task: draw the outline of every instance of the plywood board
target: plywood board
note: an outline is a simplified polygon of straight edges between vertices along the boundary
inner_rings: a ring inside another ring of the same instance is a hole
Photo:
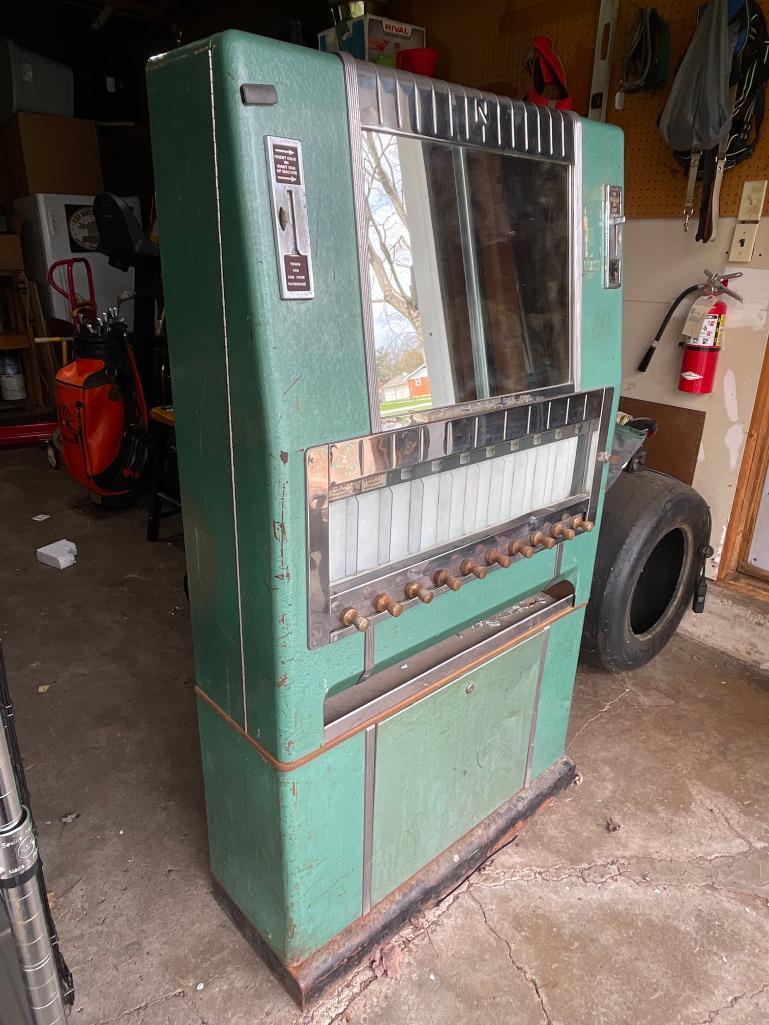
[[[620,410],[636,418],[647,417],[657,421],[658,431],[648,438],[644,445],[647,453],[646,465],[651,469],[658,470],[676,478],[689,485],[693,482],[706,415],[704,411],[622,396],[619,405]]]

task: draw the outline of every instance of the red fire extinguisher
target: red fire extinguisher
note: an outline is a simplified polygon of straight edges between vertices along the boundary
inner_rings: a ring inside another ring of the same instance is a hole
[[[690,286],[679,295],[668,310],[654,338],[638,368],[641,373],[646,371],[667,326],[680,303],[691,293],[700,292],[703,297],[712,297],[713,301],[707,311],[695,319],[697,333],[686,334],[682,342],[683,356],[678,385],[679,390],[690,393],[705,394],[712,393],[718,359],[722,342],[727,310],[727,305],[719,296],[726,294],[742,303],[742,297],[728,287],[729,278],[713,273],[706,269],[704,273],[707,281]],[[696,312],[697,299],[690,313],[690,320]],[[741,276],[741,272],[734,272],[729,277],[734,278]]]
[[[727,307],[723,299],[716,299],[707,311],[696,336],[686,335],[681,343],[683,354],[678,389],[684,392],[700,394],[708,394],[712,392],[726,317]]]

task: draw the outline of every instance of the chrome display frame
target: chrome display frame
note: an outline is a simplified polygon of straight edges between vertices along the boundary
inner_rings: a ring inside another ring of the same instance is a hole
[[[596,517],[602,475],[608,456],[606,452],[614,389],[606,388],[564,397],[534,401],[510,411],[482,413],[425,424],[383,434],[314,447],[305,452],[308,606],[308,648],[315,649],[355,632],[355,627],[341,625],[341,611],[354,606],[373,625],[390,614],[372,611],[373,600],[378,594],[390,593],[407,609],[420,603],[418,598],[403,598],[406,585],[417,580],[430,587],[435,597],[449,592],[448,586],[433,586],[434,574],[445,568],[459,578],[459,563],[468,558],[485,565],[485,553],[492,547],[502,548],[549,523],[580,514],[592,520]],[[447,458],[462,455],[486,458],[578,434],[586,447],[597,427],[594,466],[587,465],[590,453],[583,449],[585,490],[576,491],[564,501],[533,511],[500,525],[367,572],[331,585],[328,574],[329,561],[328,502],[408,478],[419,464],[430,463],[437,473]],[[463,576],[463,584],[479,583],[472,574]],[[495,564],[487,567],[487,573],[499,572],[503,568]],[[523,556],[518,555],[505,571],[510,571]],[[351,463],[351,453],[358,452],[357,463]]]
[[[568,165],[570,197],[569,380],[555,386],[418,411],[421,421],[429,422],[468,412],[486,412],[537,399],[572,394],[580,390],[583,233],[582,202],[582,144],[580,119],[573,112],[538,106],[355,59],[349,53],[337,53],[344,65],[365,351],[372,435],[383,430],[377,383],[373,312],[366,245],[362,130],[384,131],[397,135],[445,142],[459,147],[488,150],[534,159],[549,160]],[[387,416],[391,420],[408,423],[407,414]]]

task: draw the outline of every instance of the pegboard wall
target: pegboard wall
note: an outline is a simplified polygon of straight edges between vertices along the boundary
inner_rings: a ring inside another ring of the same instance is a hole
[[[529,81],[525,65],[532,36],[549,33],[565,67],[576,111],[587,114],[600,0],[478,0],[471,4],[463,0],[392,0],[387,11],[394,18],[427,28],[428,45],[440,50],[437,77],[514,97],[524,97]],[[698,0],[658,0],[654,6],[669,26],[671,35],[670,71],[666,88],[658,94],[643,93],[626,96],[623,111],[613,109],[624,49],[638,6],[633,0],[621,0],[615,40],[607,119],[625,132],[626,210],[628,217],[680,218],[684,200],[686,180],[684,173],[657,129],[657,120],[665,102],[676,69],[693,33]],[[769,112],[754,156],[726,173],[721,191],[721,216],[736,216],[744,180],[769,177]],[[769,0],[760,0],[765,14],[769,16]]]

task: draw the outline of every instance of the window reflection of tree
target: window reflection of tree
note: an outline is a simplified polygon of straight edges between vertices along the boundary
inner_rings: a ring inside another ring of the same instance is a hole
[[[395,375],[410,373],[424,361],[421,319],[413,280],[411,248],[407,213],[404,200],[397,137],[368,131],[363,133],[363,152],[365,185],[364,196],[368,255],[372,289],[372,302],[380,308],[376,311],[387,330],[375,330],[377,375],[380,386]]]
[[[570,236],[568,168],[550,161],[529,159],[469,148],[465,150],[475,253],[491,395],[504,395],[562,383],[569,377]],[[432,226],[448,359],[457,403],[477,399],[466,275],[460,227],[455,170],[457,146],[426,141],[402,140],[388,133],[363,132],[367,245],[373,305],[377,377],[380,386],[394,377],[412,372],[424,361],[423,327],[417,298],[407,211],[405,204],[399,145],[420,145],[430,207],[428,221]]]
[[[431,206],[432,223],[436,226],[434,234],[440,284],[445,314],[446,338],[453,378],[454,392],[457,402],[467,402],[477,398],[471,341],[469,311],[466,287],[454,170],[454,146],[443,144],[423,143],[423,149],[426,175]]]

